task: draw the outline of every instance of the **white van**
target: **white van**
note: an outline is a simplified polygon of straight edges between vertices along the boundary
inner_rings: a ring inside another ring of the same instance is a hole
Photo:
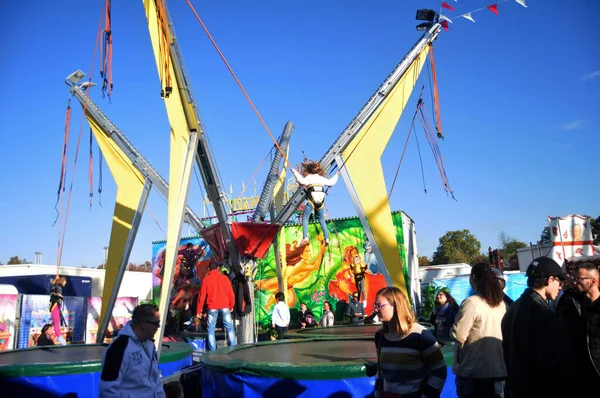
[[[471,271],[471,265],[464,263],[459,263],[455,264],[448,264],[432,265],[424,267],[419,267],[419,277],[421,285],[430,285],[432,278],[440,279],[444,279],[450,277],[454,277],[464,275],[470,275]]]

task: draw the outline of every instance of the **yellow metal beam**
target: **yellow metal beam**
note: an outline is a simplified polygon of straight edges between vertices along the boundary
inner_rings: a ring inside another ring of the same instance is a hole
[[[114,141],[105,135],[102,129],[93,118],[86,114],[87,119],[117,186],[116,201],[111,232],[103,291],[103,298],[99,322],[100,326],[107,313],[110,294],[114,289],[118,289],[116,282],[120,264],[124,254],[126,244],[143,190],[145,179],[136,166],[132,164],[127,155],[116,145]],[[102,342],[104,336],[98,336],[98,342]]]
[[[170,287],[177,255],[184,211],[195,152],[194,147],[191,158],[187,156],[190,143],[191,130],[201,133],[200,127],[191,110],[185,108],[190,106],[188,102],[181,99],[182,92],[173,61],[173,53],[167,58],[165,51],[161,54],[160,43],[164,35],[163,26],[158,20],[155,0],[142,0],[144,5],[153,49],[158,70],[163,72],[166,64],[167,68],[166,73],[171,76],[172,93],[164,100],[170,124],[170,157],[168,211],[168,224],[166,253],[164,269],[164,285],[161,291],[159,307],[161,314],[161,326],[156,337],[157,350],[160,356],[161,342],[169,303]],[[166,34],[168,46],[172,44],[172,38],[168,30]]]
[[[406,283],[402,269],[404,265],[399,253],[395,230],[391,214],[391,210],[381,162],[381,157],[418,79],[429,51],[429,45],[425,47],[380,107],[364,125],[342,154],[345,167],[351,179],[356,195],[365,214],[377,245],[394,285],[400,288],[406,294]]]

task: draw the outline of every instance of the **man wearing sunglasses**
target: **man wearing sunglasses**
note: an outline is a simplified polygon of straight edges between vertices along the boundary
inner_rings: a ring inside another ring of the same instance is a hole
[[[564,375],[565,343],[558,322],[547,301],[556,299],[565,278],[562,268],[551,258],[541,257],[532,261],[527,270],[527,288],[519,299],[514,302],[506,313],[502,321],[503,350],[508,376],[506,383],[506,396],[511,398],[516,397],[554,397],[565,396],[566,381]]]
[[[561,299],[557,308],[557,313],[567,335],[567,340],[570,344],[570,351],[572,355],[570,361],[573,365],[573,373],[579,378],[584,378],[591,381],[594,385],[600,382],[600,291],[599,286],[600,276],[597,266],[590,261],[577,266],[573,274],[573,292],[565,293]],[[579,394],[585,394],[585,387],[581,385],[581,391],[575,392]]]
[[[150,304],[142,304],[135,308],[132,315],[132,320],[127,323],[119,333],[117,338],[109,345],[104,354],[102,364],[102,371],[99,386],[99,397],[104,398],[128,396],[160,398],[165,398],[165,395],[158,366],[158,360],[153,338],[160,325],[160,317],[157,306]]]

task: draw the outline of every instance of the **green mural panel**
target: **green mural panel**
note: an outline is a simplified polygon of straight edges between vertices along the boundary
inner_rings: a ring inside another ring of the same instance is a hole
[[[323,245],[323,235],[317,222],[309,225],[310,243],[303,247],[298,247],[302,237],[302,226],[287,226],[282,230],[285,234],[288,283],[286,295],[292,314],[292,321],[299,308],[301,302],[306,303],[319,320],[322,314],[324,301],[330,302],[337,321],[342,320],[346,305],[356,288],[350,265],[353,261],[362,261],[368,266],[365,285],[367,306],[366,312],[371,313],[376,292],[387,284],[374,255],[366,249],[366,235],[358,217],[339,219],[327,221],[331,243],[328,247]],[[258,261],[255,277],[255,306],[257,322],[264,327],[270,324],[272,310],[275,303],[274,295],[278,290],[276,266],[274,250],[272,246],[264,259]],[[401,212],[392,212],[396,233],[396,238],[406,280],[408,281],[406,263],[407,263]]]

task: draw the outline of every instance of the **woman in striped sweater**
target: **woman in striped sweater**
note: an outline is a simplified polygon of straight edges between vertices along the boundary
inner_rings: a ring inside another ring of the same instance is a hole
[[[379,372],[376,390],[380,398],[387,398],[400,397],[406,398],[419,397],[439,397],[444,385],[447,373],[447,368],[439,346],[433,334],[416,322],[414,314],[406,297],[398,287],[386,287],[377,292],[374,306],[384,327],[376,332],[375,340],[378,356],[378,368]]]

